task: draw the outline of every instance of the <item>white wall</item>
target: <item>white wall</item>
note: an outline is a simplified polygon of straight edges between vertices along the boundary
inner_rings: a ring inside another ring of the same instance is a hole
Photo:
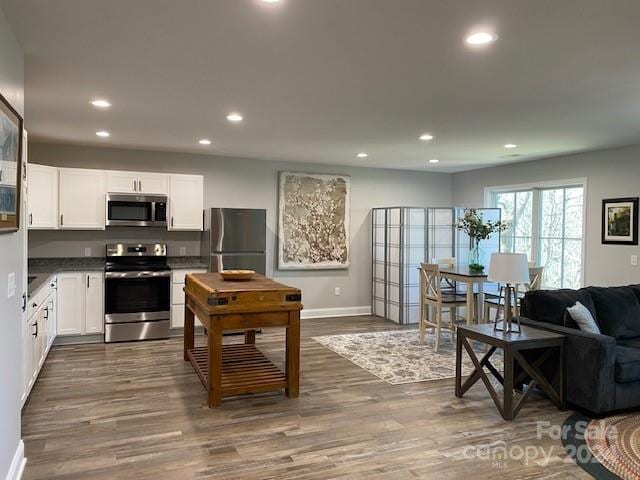
[[[8,474],[20,445],[20,400],[22,385],[21,294],[22,290],[19,286],[16,294],[12,299],[7,299],[7,275],[15,271],[17,286],[22,285],[23,277],[21,258],[23,251],[24,228],[17,233],[9,234],[0,234],[0,329],[1,333],[0,338],[0,479],[4,479]],[[22,115],[24,111],[24,62],[21,50],[2,11],[0,9],[0,92]]]
[[[453,174],[454,201],[457,205],[468,206],[477,205],[483,202],[485,187],[489,187],[574,178],[587,178],[587,191],[586,204],[587,208],[585,245],[586,249],[585,285],[619,285],[633,283],[640,283],[640,268],[630,266],[630,255],[640,255],[640,246],[601,245],[601,230],[602,200],[608,198],[640,196],[640,146],[611,149],[489,168]]]
[[[31,162],[59,166],[204,174],[205,178],[205,206],[210,207],[266,208],[268,212],[267,273],[284,282],[302,288],[305,307],[309,309],[370,306],[371,300],[371,254],[370,211],[372,207],[387,206],[450,206],[452,199],[451,175],[389,170],[264,161],[200,155],[89,147],[33,142],[29,145]],[[277,214],[277,188],[278,172],[284,170],[351,175],[352,190],[351,219],[351,267],[347,270],[291,272],[277,271],[275,257]],[[55,252],[47,243],[60,238],[66,241],[73,240],[81,256],[82,241],[88,241],[92,234],[84,234],[78,237],[66,232],[49,232],[44,235],[32,232],[29,237],[37,240],[37,256],[48,256]],[[334,296],[334,287],[341,287],[341,297]]]

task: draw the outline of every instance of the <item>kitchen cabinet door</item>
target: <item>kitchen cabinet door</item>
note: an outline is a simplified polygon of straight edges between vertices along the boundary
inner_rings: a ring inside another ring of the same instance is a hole
[[[59,228],[75,230],[105,230],[105,223],[106,200],[105,193],[105,172],[100,170],[74,169],[63,168],[59,169]]]
[[[27,191],[28,217],[28,229],[46,229],[50,230],[57,229],[58,223],[58,168],[34,164],[27,164],[27,177],[28,187]]]
[[[83,333],[84,326],[85,306],[85,289],[84,274],[80,273],[62,273],[58,275],[57,306],[57,335],[79,335]]]
[[[83,333],[88,334],[102,333],[104,320],[104,302],[103,297],[104,287],[103,272],[90,272],[85,275],[86,298],[85,305],[85,320]]]
[[[138,193],[138,174],[134,172],[118,171],[106,171],[106,191],[109,193]]]
[[[144,194],[153,195],[166,195],[168,192],[168,178],[166,174],[148,173],[138,173],[138,191]]]
[[[171,174],[169,177],[169,224],[168,229],[172,231],[187,230],[198,231],[202,231],[203,227],[204,194],[203,189],[203,177],[198,175],[185,175]]]

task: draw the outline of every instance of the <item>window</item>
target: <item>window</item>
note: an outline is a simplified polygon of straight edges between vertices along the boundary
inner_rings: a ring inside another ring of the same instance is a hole
[[[510,228],[501,235],[501,252],[526,253],[530,261],[545,267],[542,284],[544,288],[578,288],[582,286],[584,181],[563,183],[559,182],[521,187],[488,189],[487,202],[489,206],[502,209],[502,220],[509,222]]]
[[[501,251],[513,253],[523,253],[527,254],[528,258],[532,258],[532,220],[533,212],[532,205],[533,191],[518,191],[516,192],[510,192],[496,193],[494,207],[501,209],[502,213],[501,219],[509,223],[510,228],[501,234]]]

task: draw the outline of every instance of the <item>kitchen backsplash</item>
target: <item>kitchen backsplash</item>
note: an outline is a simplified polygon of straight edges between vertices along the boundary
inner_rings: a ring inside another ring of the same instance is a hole
[[[105,245],[109,243],[166,243],[168,247],[168,253],[169,257],[188,256],[200,256],[201,232],[171,232],[158,228],[133,228],[121,227],[108,229],[103,231],[41,231],[35,230],[29,231],[29,258],[36,258],[105,257]]]

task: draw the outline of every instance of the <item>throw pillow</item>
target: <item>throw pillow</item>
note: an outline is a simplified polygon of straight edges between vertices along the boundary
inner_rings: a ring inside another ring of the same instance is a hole
[[[582,331],[591,333],[600,334],[600,330],[596,322],[588,308],[586,308],[581,302],[577,302],[572,306],[567,309],[568,313]]]

